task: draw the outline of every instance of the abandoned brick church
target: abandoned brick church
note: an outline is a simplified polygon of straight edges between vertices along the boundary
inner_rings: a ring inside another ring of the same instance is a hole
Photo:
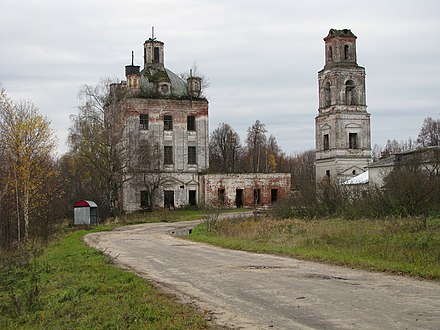
[[[121,174],[123,183],[120,193],[124,211],[129,212],[151,207],[160,207],[177,208],[187,206],[205,206],[250,207],[257,205],[268,205],[286,196],[291,186],[291,177],[289,173],[209,174],[209,103],[201,94],[202,82],[201,78],[190,75],[185,81],[164,66],[164,43],[152,37],[144,42],[144,67],[141,71],[133,62],[125,67],[126,81],[111,85],[111,91],[124,91],[127,96],[121,100],[122,120],[119,148],[129,150],[127,164]]]

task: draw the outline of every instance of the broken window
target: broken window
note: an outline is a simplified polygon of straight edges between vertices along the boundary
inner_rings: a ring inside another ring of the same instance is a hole
[[[346,94],[345,92],[346,100],[346,104],[348,105],[352,105],[356,104],[355,97],[355,85],[353,81],[352,80],[348,80],[345,84]]]
[[[260,198],[261,196],[261,189],[254,189],[254,204],[256,205],[260,204],[261,200]]]
[[[225,202],[225,189],[223,188],[219,188],[218,191],[218,200],[219,204],[223,205]]]
[[[172,130],[173,128],[173,120],[172,115],[164,115],[164,130]]]
[[[149,206],[149,198],[148,191],[141,191],[140,194],[140,204],[141,208],[148,208]]]
[[[329,134],[324,134],[323,137],[323,149],[325,150],[329,150]]]
[[[166,165],[173,164],[173,147],[171,146],[164,146],[164,164]]]
[[[331,95],[330,84],[331,83],[327,82],[324,87],[324,90],[325,106],[330,106],[331,104]]]
[[[140,122],[140,130],[148,130],[149,121],[148,118],[148,114],[140,114],[140,118],[139,116]]]
[[[349,149],[357,149],[357,133],[349,133]]]
[[[160,62],[160,58],[159,53],[160,55],[160,48],[158,47],[154,47],[153,63],[158,63]]]
[[[194,146],[188,146],[188,164],[197,164],[196,151],[196,147]]]
[[[329,179],[330,175],[330,170],[326,170],[326,175]]]
[[[196,123],[195,116],[191,115],[189,116],[187,116],[187,130],[190,131],[195,131],[196,129]]]

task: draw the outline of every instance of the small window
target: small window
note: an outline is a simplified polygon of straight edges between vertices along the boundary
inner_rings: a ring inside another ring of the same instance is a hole
[[[323,137],[323,149],[325,150],[329,150],[329,134],[324,134]]]
[[[326,176],[329,177],[330,177],[330,170],[326,170]]]
[[[357,149],[357,133],[349,133],[349,149]]]
[[[172,115],[164,115],[164,130],[173,130],[173,120]]]
[[[173,164],[173,147],[171,146],[164,146],[164,164],[166,165]]]
[[[141,208],[148,208],[149,206],[149,198],[148,191],[141,191],[140,194],[140,204]]]
[[[159,47],[154,47],[154,56],[153,63],[159,63],[160,59],[159,53],[160,55],[160,51]]]
[[[189,146],[188,149],[188,164],[197,164],[196,151],[196,147],[194,146]]]
[[[225,202],[225,189],[223,188],[219,188],[218,191],[218,200],[219,204],[223,205]]]
[[[328,50],[328,61],[333,61],[333,56],[332,47],[330,46]]]
[[[344,48],[344,56],[345,60],[349,59],[349,45],[345,45]]]
[[[189,115],[191,116],[187,116],[187,130],[190,131],[195,131],[196,129],[196,125],[195,116]]]
[[[149,121],[148,116],[148,114],[140,114],[140,130],[148,130]]]

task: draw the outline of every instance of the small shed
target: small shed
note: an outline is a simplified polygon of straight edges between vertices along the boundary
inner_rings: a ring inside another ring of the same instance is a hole
[[[95,202],[86,200],[80,200],[74,204],[74,225],[89,224],[96,224],[97,222],[97,205]]]

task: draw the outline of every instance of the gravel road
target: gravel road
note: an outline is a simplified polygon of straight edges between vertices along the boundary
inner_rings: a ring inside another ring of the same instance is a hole
[[[183,301],[193,303],[210,315],[216,323],[234,328],[253,329],[440,329],[440,283],[369,272],[282,257],[228,250],[184,240],[172,235],[183,233],[198,222],[191,222],[146,224],[123,227],[113,231],[89,234],[85,238],[86,243],[113,257],[120,266],[129,269],[178,295]]]

